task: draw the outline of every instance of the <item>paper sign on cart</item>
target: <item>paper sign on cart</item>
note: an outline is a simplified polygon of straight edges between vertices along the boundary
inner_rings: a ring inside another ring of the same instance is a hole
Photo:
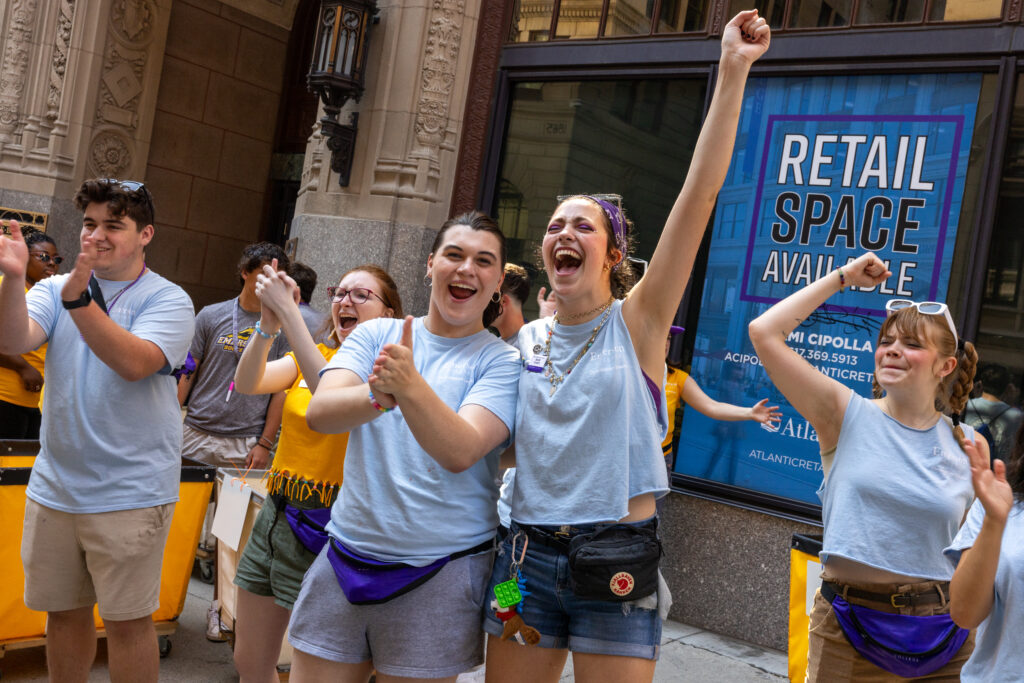
[[[234,478],[225,478],[219,493],[216,511],[211,531],[219,539],[236,551],[240,541],[250,498],[253,491],[242,479]]]

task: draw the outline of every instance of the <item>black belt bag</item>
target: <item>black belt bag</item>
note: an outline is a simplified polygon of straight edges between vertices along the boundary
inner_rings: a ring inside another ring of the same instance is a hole
[[[656,592],[658,587],[658,570],[663,546],[657,534],[657,520],[653,519],[640,525],[630,524],[615,524],[603,526],[592,532],[579,534],[571,538],[569,549],[570,584],[575,595],[583,598],[614,602],[623,602],[640,599]]]

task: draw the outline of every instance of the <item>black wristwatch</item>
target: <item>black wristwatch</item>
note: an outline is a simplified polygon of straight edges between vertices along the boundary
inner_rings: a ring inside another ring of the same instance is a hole
[[[70,301],[62,299],[62,304],[65,310],[71,310],[87,306],[92,301],[92,297],[88,288],[86,288],[78,298]]]

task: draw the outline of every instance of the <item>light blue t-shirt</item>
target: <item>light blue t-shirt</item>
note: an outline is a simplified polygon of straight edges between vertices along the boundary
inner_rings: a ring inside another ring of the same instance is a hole
[[[346,449],[344,483],[332,510],[328,532],[357,553],[384,561],[397,561],[422,566],[447,555],[473,547],[493,537],[497,524],[495,483],[499,456],[506,444],[494,450],[465,471],[456,474],[445,469],[421,448],[404,420],[400,406],[351,431]],[[513,433],[520,365],[518,352],[485,330],[464,338],[446,338],[429,333],[420,317],[413,322],[413,351],[415,368],[441,400],[455,411],[468,404],[482,406],[503,421]],[[389,343],[400,343],[403,320],[381,318],[359,324],[321,374],[338,368],[351,370],[366,382],[381,348]]]
[[[617,520],[627,516],[629,499],[648,492],[660,497],[669,491],[661,444],[668,429],[663,375],[655,378],[658,403],[644,377],[621,311],[622,301],[613,302],[609,318],[579,362],[567,375],[567,370],[586,345],[601,317],[578,325],[556,324],[549,349],[556,374],[565,378],[555,391],[543,372],[532,372],[522,365],[516,421],[516,471],[510,518],[520,523],[539,525],[583,524]],[[552,319],[548,318],[529,323],[519,331],[518,346],[526,360],[543,351]]]
[[[884,412],[872,401],[851,392],[835,453],[833,466],[818,492],[823,504],[824,539],[820,559],[824,564],[833,556],[846,558],[875,568],[922,579],[946,581],[952,577],[952,568],[942,555],[943,549],[951,543],[974,498],[968,457],[956,442],[949,419],[942,417],[929,429],[915,429],[902,424]],[[967,440],[973,439],[974,432],[968,425],[962,425]]]
[[[150,270],[113,302],[117,293],[132,282],[98,280],[113,321],[136,336],[158,345],[168,363],[162,372],[131,383],[123,379],[88,348],[71,316],[61,305],[61,291],[69,275],[54,276],[40,281],[26,294],[28,314],[47,333],[46,384],[42,410],[41,449],[35,461],[26,495],[41,505],[68,513],[93,513],[149,507],[177,501],[180,480],[181,418],[175,379],[168,371],[183,364],[193,333],[194,311],[190,298],[181,288]]]
[[[961,680],[966,682],[987,683],[994,681],[1009,683],[1024,682],[1024,581],[1024,502],[1018,501],[1010,512],[1004,529],[999,560],[994,583],[993,605],[989,616],[977,629],[975,648],[970,658],[961,671]],[[943,552],[955,567],[959,562],[962,551],[973,546],[980,531],[985,513],[982,503],[978,501],[973,505],[965,523],[950,546]]]

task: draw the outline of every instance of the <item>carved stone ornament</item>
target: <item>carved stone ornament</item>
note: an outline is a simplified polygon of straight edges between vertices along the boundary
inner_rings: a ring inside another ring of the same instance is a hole
[[[108,45],[104,62],[104,71],[100,81],[96,118],[97,123],[109,123],[129,129],[133,129],[137,126],[139,97],[143,91],[142,81],[146,63],[146,53],[119,47],[113,43]]]
[[[4,41],[4,48],[0,73],[0,138],[10,139],[20,122],[21,100],[24,92],[29,58],[32,47],[34,19],[37,7],[37,0],[13,0],[10,13],[10,21]]]
[[[115,0],[111,9],[111,24],[118,37],[130,44],[138,44],[147,42],[151,36],[156,16],[156,8],[150,0]]]
[[[431,11],[424,59],[421,74],[421,90],[417,106],[415,129],[417,142],[429,156],[436,157],[438,148],[442,145],[448,124],[449,112],[461,41],[465,5],[464,0],[434,0]]]
[[[75,7],[75,0],[59,0],[57,23],[47,97],[47,117],[51,122],[57,119],[61,103],[68,58]]]
[[[122,177],[130,167],[132,159],[131,142],[120,134],[112,131],[101,131],[94,138],[90,149],[89,162],[97,177]]]

